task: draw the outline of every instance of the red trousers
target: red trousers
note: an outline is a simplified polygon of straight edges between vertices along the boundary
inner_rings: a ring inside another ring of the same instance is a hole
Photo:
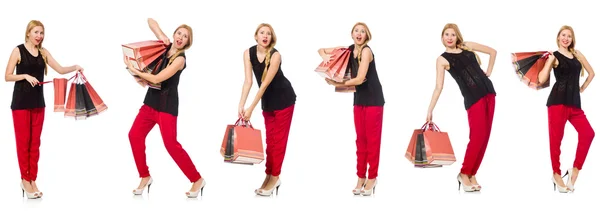
[[[382,129],[383,113],[383,106],[354,106],[354,118],[356,134],[357,158],[357,176],[360,178],[367,178],[367,167],[368,169],[368,179],[377,179],[378,173]]]
[[[267,175],[278,176],[280,175],[285,154],[294,110],[294,105],[287,107],[287,108],[270,112],[263,111],[264,121],[266,129],[266,168],[265,172]]]
[[[166,149],[170,155],[189,180],[192,182],[198,181],[201,177],[190,157],[177,140],[177,117],[170,114],[158,111],[144,104],[140,109],[138,114],[129,132],[129,138],[134,158],[140,177],[146,177],[150,176],[147,164],[146,165],[145,141],[148,134],[155,125],[158,124]]]
[[[495,108],[495,94],[488,94],[470,107],[467,111],[470,130],[469,138],[470,140],[467,146],[463,163],[461,170],[461,174],[472,175],[476,175],[484,156],[491,133]]]
[[[37,179],[38,165],[40,154],[39,150],[41,142],[40,138],[42,131],[44,120],[45,108],[36,108],[34,109],[12,110],[14,127],[16,142],[17,154],[21,176],[21,179],[28,181],[34,181]]]
[[[571,123],[578,133],[578,144],[576,152],[576,156],[574,162],[573,167],[581,170],[586,158],[593,139],[594,139],[595,133],[593,129],[588,121],[584,112],[580,109],[563,105],[553,105],[548,107],[548,123],[549,131],[550,153],[553,172],[560,175],[561,174],[560,165],[560,155],[561,151],[560,148],[564,133],[565,126],[567,121]]]

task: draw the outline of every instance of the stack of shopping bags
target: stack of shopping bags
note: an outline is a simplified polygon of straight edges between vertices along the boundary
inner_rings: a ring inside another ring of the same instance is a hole
[[[167,59],[167,46],[161,41],[150,40],[148,41],[143,41],[126,44],[122,44],[122,49],[124,56],[126,56],[133,67],[143,72],[154,74],[156,74],[166,66],[164,61]],[[160,83],[154,84],[146,81],[149,87],[160,90]],[[141,81],[142,79],[133,72],[129,71],[136,81]]]
[[[54,85],[54,112],[64,112],[64,117],[71,117],[77,120],[83,120],[96,115],[107,110],[107,106],[102,99],[89,82],[82,72],[77,72],[74,76],[69,79],[63,78],[55,78],[51,81]],[[67,83],[72,80],[68,95],[67,94]]]
[[[453,164],[456,160],[451,142],[447,132],[442,132],[435,123],[426,123],[419,129],[415,129],[410,140],[405,156],[416,167],[427,168],[436,167],[440,167]]]
[[[243,164],[252,165],[261,163],[264,159],[264,152],[261,131],[254,128],[250,122],[240,118],[233,124],[227,125],[220,151],[221,155],[224,157],[224,161],[228,163]]]
[[[323,62],[320,63],[315,70],[319,75],[325,78],[333,80],[340,83],[351,79],[351,74],[350,69],[348,65],[350,57],[350,50],[347,48],[337,48],[332,53],[332,61],[326,64]],[[334,92],[356,92],[355,86],[348,86],[346,87],[336,87]]]

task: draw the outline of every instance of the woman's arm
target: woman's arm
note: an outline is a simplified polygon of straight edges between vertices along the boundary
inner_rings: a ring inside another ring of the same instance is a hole
[[[588,74],[588,76],[583,84],[580,89],[580,92],[582,92],[586,89],[593,79],[595,75],[595,74],[591,66],[584,55],[578,50],[576,51],[577,55],[577,57],[581,62],[584,68]]]
[[[446,68],[446,67],[450,66],[447,60],[441,56],[437,58],[436,65],[436,84],[430,103],[428,110],[428,117],[427,121],[431,121],[431,117],[434,109],[440,96],[443,89],[444,84],[444,80]]]
[[[546,83],[550,76],[550,72],[553,66],[555,65],[556,59],[554,55],[550,54],[543,68],[538,75],[538,84],[542,84]]]
[[[349,80],[343,82],[341,86],[354,86],[359,85],[365,82],[365,78],[368,71],[369,65],[373,59],[373,55],[371,49],[367,47],[362,49],[360,65],[359,64],[358,71],[356,77]]]
[[[160,83],[168,79],[173,76],[176,72],[182,69],[183,69],[185,62],[185,58],[182,56],[178,56],[172,63],[155,75],[150,73],[142,72],[131,65],[132,64],[128,61],[127,57],[124,57],[124,61],[127,66],[130,70],[134,71],[135,74],[141,78],[151,83],[155,84]]]
[[[18,48],[14,48],[11,54],[6,68],[5,75],[5,81],[7,82],[24,80],[26,74],[15,75],[14,73],[16,65],[18,62],[20,58],[20,53]]]
[[[250,60],[249,53],[249,49],[245,50],[243,54],[244,66],[244,75],[245,75],[244,79],[244,83],[242,89],[241,97],[239,103],[239,108],[240,112],[243,112],[244,107],[246,103],[247,98],[249,94],[249,92],[253,83],[252,74],[252,66]]]
[[[494,66],[497,52],[496,50],[488,46],[484,45],[474,42],[464,42],[464,45],[475,51],[478,51],[489,55],[489,59],[488,66],[486,73],[487,76],[490,77]]]
[[[157,38],[157,39],[162,40],[164,44],[168,45],[170,44],[170,40],[169,39],[162,30],[159,25],[154,19],[150,18],[148,18],[148,23],[149,27],[154,34]]]
[[[61,66],[53,57],[47,49],[43,48],[42,47],[42,51],[43,51],[48,63],[48,65],[58,73],[61,74],[65,74],[70,73],[74,71],[79,71],[83,70],[80,66],[76,65],[65,67]]]
[[[279,52],[275,52],[272,56],[270,61],[270,65],[266,73],[267,74],[264,79],[253,101],[249,107],[249,110],[253,110],[256,106],[262,97],[264,93],[272,81],[277,72],[278,72],[280,63],[281,63],[281,56]]]

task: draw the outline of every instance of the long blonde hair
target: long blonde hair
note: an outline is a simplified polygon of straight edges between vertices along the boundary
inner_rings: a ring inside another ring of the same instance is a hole
[[[25,42],[28,42],[29,40],[29,34],[33,29],[34,28],[38,26],[42,27],[42,31],[43,29],[45,32],[45,28],[41,21],[35,20],[31,20],[28,24],[25,33]],[[39,51],[44,61],[44,75],[47,75],[47,59],[45,54],[42,49],[44,49],[42,47],[43,39],[42,39],[39,44],[40,45],[35,46]]]
[[[356,46],[358,51],[357,57],[359,65],[361,61],[362,51],[363,49],[368,43],[372,38],[371,32],[365,22],[357,22],[353,27],[351,31],[351,35],[353,33],[354,29],[358,26],[362,26],[365,28],[367,37],[365,39],[364,43],[361,45]]]
[[[182,49],[178,49],[174,55],[169,59],[169,64],[171,64],[177,57],[177,56],[181,54],[191,47],[193,42],[193,32],[191,27],[185,24],[183,24],[181,25],[175,29],[173,35],[175,35],[179,29],[183,28],[187,30],[188,30],[189,34],[188,38],[188,42]]]
[[[261,23],[256,29],[254,36],[255,36],[255,39],[258,43],[257,37],[259,30],[263,27],[267,27],[270,29],[271,33],[271,41],[267,47],[266,51],[265,60],[264,58],[265,67],[262,75],[261,82],[263,81],[267,73],[270,62],[271,56],[271,52],[276,44],[277,40],[277,36],[276,36],[273,28],[270,24],[266,23]]]
[[[572,36],[572,40],[571,44],[567,47],[568,51],[572,53],[574,57],[580,61],[581,63],[581,60],[579,59],[575,50],[575,46],[576,42],[574,31],[572,27],[567,25],[565,25],[561,27],[557,35],[557,39],[556,42],[558,47],[560,47],[560,43],[558,39],[560,36],[561,32],[565,30],[569,30],[571,32]],[[582,65],[581,73],[581,77],[585,76],[584,75],[584,69]]]
[[[464,44],[464,40],[462,35],[457,25],[453,23],[447,23],[444,27],[441,33],[442,38],[444,34],[444,32],[448,29],[452,29],[455,31],[457,39],[456,41],[456,45],[457,47],[462,49],[463,50],[470,51],[474,53],[476,57],[478,64],[481,65],[481,61],[478,54],[475,52],[470,48]],[[444,44],[444,42],[442,39],[442,43]]]

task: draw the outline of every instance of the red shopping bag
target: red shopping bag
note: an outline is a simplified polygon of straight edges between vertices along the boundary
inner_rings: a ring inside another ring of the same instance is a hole
[[[235,124],[227,125],[220,151],[221,155],[224,157],[224,161],[229,163],[246,164],[252,165],[255,164],[260,164],[264,159],[264,154],[261,131],[257,129],[254,129],[250,122],[239,118]]]
[[[453,164],[456,160],[451,142],[447,132],[443,132],[433,123],[425,124],[419,129],[415,129],[412,136],[405,154],[406,158],[417,167],[439,167]]]

